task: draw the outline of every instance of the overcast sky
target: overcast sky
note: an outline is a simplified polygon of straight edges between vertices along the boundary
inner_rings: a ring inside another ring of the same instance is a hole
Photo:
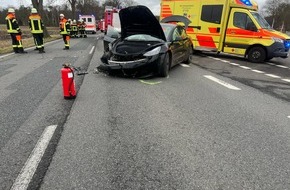
[[[159,15],[160,13],[160,0],[135,0],[138,4],[143,5],[144,5],[150,8],[152,12],[156,15]],[[13,6],[24,5],[26,6],[31,4],[31,0],[1,0],[1,3],[0,8],[7,8],[9,6]],[[265,0],[256,0],[256,1],[260,7],[264,4]]]

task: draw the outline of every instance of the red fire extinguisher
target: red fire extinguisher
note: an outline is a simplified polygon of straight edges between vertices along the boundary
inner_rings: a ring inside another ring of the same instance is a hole
[[[62,80],[63,94],[65,99],[72,99],[76,98],[76,93],[74,79],[74,72],[73,68],[71,68],[68,64],[64,64],[62,69],[61,70]]]

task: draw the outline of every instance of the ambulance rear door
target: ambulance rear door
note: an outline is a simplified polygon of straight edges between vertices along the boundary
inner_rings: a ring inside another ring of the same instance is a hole
[[[218,51],[219,51],[220,42],[221,44],[222,42],[222,38],[221,40],[223,30],[223,26],[225,26],[223,16],[225,16],[226,12],[225,10],[226,8],[225,4],[221,3],[217,3],[217,1],[204,1],[200,6],[201,13],[200,13],[196,27],[195,31],[196,35],[196,42],[194,45],[196,50]]]

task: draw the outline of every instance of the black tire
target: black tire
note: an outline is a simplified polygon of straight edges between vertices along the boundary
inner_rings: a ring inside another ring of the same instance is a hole
[[[261,63],[265,61],[266,59],[266,52],[264,48],[262,47],[256,46],[258,47],[254,47],[249,50],[248,55],[248,59],[250,62],[257,63]]]
[[[169,55],[167,52],[164,57],[164,60],[160,62],[160,64],[158,66],[158,73],[160,77],[167,77],[169,72],[170,66],[170,60]]]
[[[184,63],[186,64],[190,64],[191,63],[190,59],[191,61],[191,57],[193,54],[193,49],[191,46],[188,51],[188,58],[186,59]]]

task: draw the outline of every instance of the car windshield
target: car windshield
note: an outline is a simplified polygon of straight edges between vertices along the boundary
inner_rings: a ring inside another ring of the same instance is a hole
[[[161,25],[164,33],[167,40],[169,39],[170,31],[172,30],[172,26],[170,25],[163,24]]]
[[[255,19],[262,28],[267,29],[272,29],[272,28],[269,24],[260,14],[256,12],[252,12],[252,14]]]
[[[134,34],[136,35],[132,35],[125,38],[124,40],[129,41],[161,41],[161,40],[157,38],[147,34]]]

